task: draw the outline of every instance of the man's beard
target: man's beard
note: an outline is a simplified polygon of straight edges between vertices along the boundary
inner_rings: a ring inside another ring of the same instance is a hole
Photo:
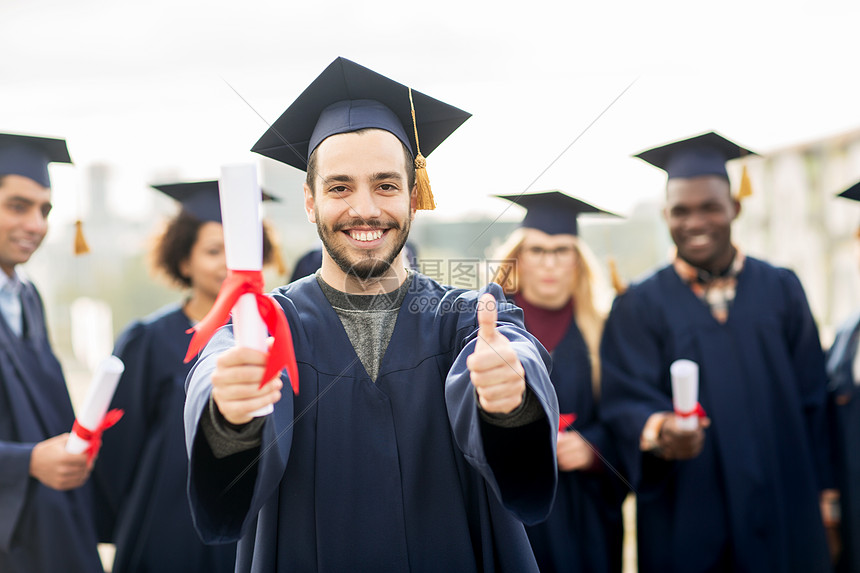
[[[316,217],[318,234],[328,254],[343,272],[357,279],[364,281],[384,276],[400,253],[407,239],[411,225],[411,221],[408,216],[402,225],[394,220],[384,222],[376,219],[369,220],[355,219],[337,224],[329,230],[322,222],[318,212],[315,212]],[[376,229],[387,229],[381,254],[367,252],[354,261],[349,258],[349,244],[338,243],[335,239],[342,230],[350,227],[370,227]]]

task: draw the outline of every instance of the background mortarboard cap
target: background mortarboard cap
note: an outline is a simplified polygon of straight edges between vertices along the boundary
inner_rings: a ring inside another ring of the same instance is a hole
[[[305,171],[310,153],[325,137],[339,133],[346,133],[369,127],[384,129],[394,134],[410,149],[415,158],[419,146],[422,155],[427,156],[467,119],[471,114],[416,91],[412,90],[419,141],[417,146],[415,139],[408,87],[349,60],[341,57],[333,61],[282,114],[253,146],[252,151]]]
[[[860,181],[852,186],[838,194],[839,198],[840,197],[846,198],[851,200],[860,201]]]
[[[603,214],[617,217],[618,215],[604,210],[559,191],[547,191],[537,193],[517,195],[497,195],[495,196],[512,202],[526,208],[527,212],[521,224],[522,227],[533,228],[551,235],[558,234],[578,234],[577,216],[584,214]]]
[[[727,161],[755,153],[737,144],[714,132],[709,132],[686,139],[659,146],[639,153],[634,156],[666,171],[669,179],[676,178],[689,178],[710,175],[720,176],[729,179],[725,166]]]
[[[150,186],[166,194],[181,203],[183,210],[200,220],[222,223],[218,182],[216,179],[207,181],[186,182],[152,185]],[[271,200],[278,201],[275,197],[263,191],[263,200]]]
[[[65,140],[45,137],[3,133],[0,136],[0,175],[19,175],[27,177],[35,181],[44,187],[51,188],[48,170],[48,164],[52,162],[72,163]]]

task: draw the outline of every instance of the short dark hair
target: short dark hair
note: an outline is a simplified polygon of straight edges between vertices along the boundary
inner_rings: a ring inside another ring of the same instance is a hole
[[[401,142],[404,153],[407,175],[407,188],[410,193],[415,184],[415,170],[414,159],[411,152],[407,146]],[[315,192],[316,166],[316,158],[317,146],[310,155],[308,160],[307,167],[306,183],[314,196]],[[350,133],[362,134],[372,129],[378,128],[364,128]]]
[[[199,230],[205,222],[183,210],[180,213],[168,222],[165,229],[155,237],[151,255],[151,264],[153,271],[164,276],[171,282],[178,286],[188,288],[192,286],[190,279],[181,273],[181,264],[189,258],[192,249],[198,238]],[[273,243],[265,223],[263,229],[263,253],[264,265],[273,261]]]

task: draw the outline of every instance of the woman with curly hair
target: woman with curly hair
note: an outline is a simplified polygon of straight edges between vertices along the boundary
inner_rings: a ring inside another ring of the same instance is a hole
[[[113,573],[140,572],[233,572],[235,560],[235,544],[208,546],[201,542],[193,526],[186,494],[187,462],[183,425],[184,387],[186,376],[193,363],[183,362],[191,337],[188,330],[206,315],[214,303],[227,273],[217,180],[152,186],[181,202],[182,208],[156,237],[150,255],[153,270],[188,293],[185,298],[129,325],[118,339],[114,353],[126,364],[111,407],[125,409],[124,419],[104,437],[104,443],[94,475],[101,490],[96,509],[100,540],[116,544]],[[277,255],[271,233],[264,224],[263,242],[264,264],[272,263]]]
[[[524,220],[499,249],[493,259],[501,262],[495,280],[524,313],[525,326],[544,346],[553,358],[551,380],[557,393],[561,420],[558,437],[557,456],[559,476],[557,493],[552,511],[546,521],[526,529],[542,573],[569,571],[621,572],[622,534],[621,506],[627,488],[613,472],[613,448],[607,432],[598,420],[597,411],[600,389],[599,345],[605,316],[598,304],[598,276],[594,256],[578,235],[577,216],[584,213],[608,213],[558,191],[550,191],[536,194],[499,196],[527,208]]]

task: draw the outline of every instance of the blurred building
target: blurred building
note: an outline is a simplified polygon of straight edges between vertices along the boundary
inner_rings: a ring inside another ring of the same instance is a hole
[[[736,237],[746,252],[794,270],[799,276],[807,293],[813,313],[821,329],[824,346],[829,346],[836,326],[860,307],[860,259],[858,255],[856,233],[860,219],[860,204],[834,196],[860,179],[860,130],[854,130],[842,134],[767,152],[748,160],[754,195],[744,200],[742,213],[736,226]],[[736,172],[729,175],[738,176],[738,165],[732,165]]]

